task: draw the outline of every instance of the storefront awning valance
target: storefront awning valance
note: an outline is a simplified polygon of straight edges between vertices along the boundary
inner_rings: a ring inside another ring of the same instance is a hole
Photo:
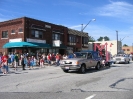
[[[3,48],[8,48],[21,47],[34,47],[39,46],[28,42],[9,42],[5,44],[4,43]]]
[[[62,44],[59,45],[61,46],[52,47],[54,48],[65,49],[68,47]]]
[[[66,49],[68,47],[62,44],[60,44],[60,48],[62,49]]]
[[[31,42],[31,44],[38,45],[34,47],[41,48],[51,48],[51,45],[49,44],[45,44],[47,43],[43,44],[45,43],[35,43]]]
[[[5,44],[4,43],[3,48],[8,48],[21,47],[30,47],[43,48],[51,48],[51,45],[49,44],[38,43],[28,42],[9,42]]]

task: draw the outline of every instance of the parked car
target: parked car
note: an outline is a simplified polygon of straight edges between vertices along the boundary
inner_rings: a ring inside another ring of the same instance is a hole
[[[113,61],[114,65],[116,63],[130,63],[130,59],[129,55],[123,54],[119,54],[113,57]]]

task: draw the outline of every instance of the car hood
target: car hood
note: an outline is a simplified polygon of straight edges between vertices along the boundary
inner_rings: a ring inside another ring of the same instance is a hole
[[[74,61],[78,61],[86,59],[87,58],[71,58],[67,59],[63,59],[67,61],[68,60]]]

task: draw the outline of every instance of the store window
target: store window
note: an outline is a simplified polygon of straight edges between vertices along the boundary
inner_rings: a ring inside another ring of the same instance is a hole
[[[69,42],[72,43],[76,43],[76,36],[74,35],[69,35]]]
[[[127,51],[130,51],[130,49],[127,49]]]
[[[19,28],[18,32],[21,33],[23,33],[23,29],[21,28]]]
[[[2,38],[8,38],[8,31],[2,31]]]
[[[77,39],[77,43],[79,43],[79,38],[77,37],[76,41]]]
[[[85,37],[84,36],[83,41],[84,44],[88,44],[88,39],[89,38]]]
[[[13,28],[11,31],[11,34],[15,34],[15,30]]]
[[[55,34],[55,32],[52,36],[52,39],[55,40],[61,40],[61,35],[59,34]]]
[[[43,38],[43,31],[33,30],[31,32],[31,36],[34,38]]]

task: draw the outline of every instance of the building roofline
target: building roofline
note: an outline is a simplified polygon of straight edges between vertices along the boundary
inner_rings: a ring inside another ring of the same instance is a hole
[[[79,35],[79,36],[88,37],[88,33],[86,32],[79,31],[74,29],[68,28],[68,34]]]
[[[48,22],[37,19],[29,17],[24,16],[22,17],[16,18],[4,21],[0,22],[0,24],[8,22],[17,20],[22,19],[29,19],[38,21],[48,23],[54,25],[56,25],[67,28],[66,26],[55,24]]]

